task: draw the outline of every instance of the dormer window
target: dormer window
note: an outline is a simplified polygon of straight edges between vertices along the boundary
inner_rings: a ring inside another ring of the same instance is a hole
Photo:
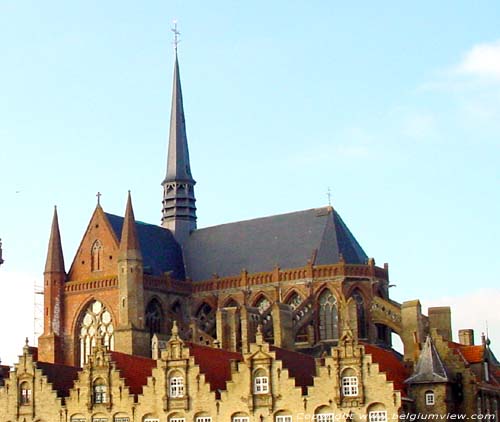
[[[353,397],[358,396],[358,378],[355,376],[344,376],[342,379],[342,395],[346,397]]]
[[[427,391],[425,394],[425,401],[426,405],[434,405],[435,403],[435,395],[433,391]]]
[[[31,403],[32,397],[32,391],[29,383],[27,382],[22,382],[20,386],[20,404],[23,405],[28,405]]]
[[[182,376],[176,376],[178,375],[170,377],[169,386],[169,396],[172,398],[182,398],[184,395],[184,380]]]
[[[100,404],[107,403],[108,399],[107,392],[107,387],[103,379],[99,379],[94,382],[93,391],[93,403],[96,404]]]
[[[265,394],[269,393],[269,379],[266,372],[262,369],[258,369],[254,374],[254,394]]]

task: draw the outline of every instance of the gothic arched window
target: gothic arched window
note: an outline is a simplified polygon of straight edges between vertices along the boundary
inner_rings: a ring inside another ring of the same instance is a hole
[[[79,334],[80,334],[80,363],[82,367],[88,361],[88,357],[91,352],[92,348],[96,346],[98,334],[102,339],[103,343],[108,349],[113,350],[114,348],[114,328],[111,314],[100,301],[93,301],[87,308],[82,315]]]
[[[357,289],[352,295],[353,299],[355,300],[356,306],[357,315],[358,323],[358,338],[367,338],[367,325],[365,305],[363,297]]]
[[[285,303],[291,307],[294,311],[302,302],[302,299],[300,295],[296,292],[293,292],[288,298]]]
[[[164,331],[163,322],[163,311],[161,306],[158,300],[154,299],[149,302],[146,308],[146,326],[148,329],[151,336],[156,333],[160,333]]]
[[[268,309],[271,305],[270,301],[268,300],[266,296],[262,295],[261,294],[257,300],[254,305],[254,307],[258,308],[260,314],[261,314],[268,310]]]
[[[103,250],[102,243],[98,240],[97,240],[93,243],[91,251],[91,271],[98,271],[102,270]]]
[[[337,299],[329,290],[324,290],[319,298],[319,328],[320,340],[325,340],[338,339],[339,335],[338,316]]]

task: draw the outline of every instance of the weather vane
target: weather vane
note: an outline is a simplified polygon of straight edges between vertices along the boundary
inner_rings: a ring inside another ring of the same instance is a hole
[[[173,28],[171,28],[171,30],[174,34],[174,40],[173,42],[175,51],[177,51],[177,48],[180,41],[179,38],[180,33],[177,28],[177,20],[174,20],[173,23]]]

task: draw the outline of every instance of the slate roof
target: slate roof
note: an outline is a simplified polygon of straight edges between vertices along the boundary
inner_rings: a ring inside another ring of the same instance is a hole
[[[53,388],[57,393],[58,397],[69,397],[69,391],[72,387],[81,369],[81,368],[59,364],[43,362],[36,362],[36,367],[42,370],[42,373],[47,377],[48,381],[52,384]]]
[[[441,358],[438,353],[430,336],[427,337],[416,365],[414,372],[411,377],[406,380],[407,383],[425,383],[448,382],[449,380],[446,370]]]
[[[136,228],[139,239],[145,272],[154,275],[163,275],[165,272],[172,271],[172,276],[176,279],[181,280],[185,280],[185,275],[181,248],[170,231],[160,226],[145,223],[136,221]],[[118,240],[120,240],[121,236],[124,218],[113,214],[105,213],[108,220],[113,229]]]
[[[147,384],[147,378],[152,375],[152,371],[156,366],[156,361],[145,357],[131,355],[119,352],[111,351],[111,359],[115,364],[126,384],[129,388],[130,393],[136,395],[142,394],[142,387]]]
[[[365,264],[368,258],[337,212],[331,207],[320,208],[232,223],[201,229],[192,232],[187,242],[184,253],[187,275],[194,281],[210,279],[215,273],[220,277],[239,275],[244,268],[250,273],[272,271],[276,265],[283,269],[302,267],[316,253],[315,264],[319,265],[339,263],[341,254],[347,264]]]

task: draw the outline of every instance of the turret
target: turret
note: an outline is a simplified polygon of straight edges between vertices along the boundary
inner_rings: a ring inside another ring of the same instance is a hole
[[[44,275],[44,334],[39,338],[40,354],[40,361],[59,363],[61,360],[62,347],[61,340],[63,334],[62,330],[63,302],[64,285],[66,280],[66,275],[58,219],[57,209],[55,206],[53,217],[45,268]]]

